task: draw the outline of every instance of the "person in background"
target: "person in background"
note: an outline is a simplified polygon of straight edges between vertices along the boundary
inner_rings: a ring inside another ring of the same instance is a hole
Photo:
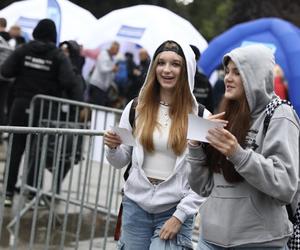
[[[279,65],[277,63],[274,68],[274,90],[275,92],[281,99],[285,100],[289,100],[288,93],[288,89],[286,81],[284,75],[283,71]]]
[[[117,72],[118,68],[113,59],[114,56],[118,54],[120,45],[115,41],[111,43],[110,48],[106,50],[102,50],[97,58],[97,60],[89,80],[88,102],[99,105],[106,106],[110,106],[110,101],[108,97],[108,91],[113,82],[115,72]]]
[[[285,205],[291,203],[298,187],[299,165],[299,131],[300,125],[298,116],[291,106],[282,103],[275,109],[278,99],[273,90],[274,55],[270,49],[262,45],[252,45],[234,49],[223,57],[223,64],[225,68],[225,95],[220,107],[221,113],[208,117],[209,120],[222,121],[227,126],[210,129],[206,138],[209,144],[205,144],[190,139],[187,160],[190,166],[189,182],[193,190],[199,194],[208,197],[207,201],[200,207],[201,225],[201,233],[197,250],[245,249],[258,250],[268,249],[277,250],[288,250],[287,244],[289,237],[293,231],[293,227],[288,218],[288,214]],[[266,132],[264,127],[266,115],[274,108],[275,110]]]
[[[199,103],[203,104],[210,112],[213,112],[213,104],[212,87],[208,79],[198,68],[196,68],[195,79],[195,84],[193,92],[198,102]],[[195,55],[195,59],[197,63],[198,62],[200,58],[201,54],[199,49],[195,46],[194,45],[190,45]]]
[[[118,244],[120,249],[140,250],[145,249],[192,249],[192,234],[194,222],[194,217],[203,199],[190,190],[187,179],[188,171],[185,160],[187,141],[188,114],[193,113],[197,114],[198,104],[192,93],[196,66],[193,52],[189,46],[172,41],[166,41],[159,46],[154,54],[147,77],[137,99],[136,114],[134,130],[130,124],[129,115],[134,99],[128,103],[122,114],[119,126],[133,132],[136,139],[136,144],[133,148],[124,144],[119,136],[112,131],[105,131],[104,142],[106,146],[106,156],[111,165],[117,168],[125,167],[131,160],[132,164],[129,175],[124,187],[123,210],[121,237]],[[208,115],[210,111],[206,110],[204,115]]]
[[[10,39],[11,38],[9,33],[6,31],[7,25],[7,20],[5,18],[1,17],[0,18],[0,35],[4,40],[8,42]]]
[[[11,83],[11,80],[4,77],[0,74],[0,125],[2,126],[7,125],[8,106],[7,103],[9,91]],[[7,22],[5,18],[0,18],[0,70],[1,68],[3,63],[6,59],[12,52],[13,50],[8,43],[10,36],[8,32],[6,30]],[[3,141],[2,133],[0,135],[0,145],[1,143],[2,145]]]
[[[139,51],[139,62],[138,69],[133,73],[138,77],[138,81],[140,85],[140,87],[142,86],[146,77],[147,72],[149,67],[150,61],[150,57],[146,49],[142,48]]]
[[[26,43],[26,41],[24,37],[22,36],[22,32],[21,27],[17,25],[14,25],[10,27],[9,32],[10,38],[9,43],[12,47],[16,48]]]
[[[9,126],[28,126],[28,114],[26,111],[29,107],[32,97],[38,94],[42,94],[60,97],[65,93],[68,98],[82,102],[83,92],[81,85],[76,79],[70,60],[65,56],[61,50],[56,47],[56,42],[57,36],[55,24],[51,19],[42,19],[33,30],[33,36],[34,40],[26,44],[15,49],[13,53],[9,56],[2,66],[1,72],[4,77],[15,77],[13,88],[14,97],[9,117]],[[15,185],[17,181],[21,158],[25,148],[26,138],[26,134],[15,134],[11,151],[12,153],[10,162],[5,171],[8,171],[8,179],[5,203],[5,206],[11,206],[13,199],[15,189]],[[29,185],[33,186],[33,177],[34,169],[29,169],[28,180]]]
[[[67,40],[69,41],[65,41],[59,44],[59,47],[70,60],[72,64],[74,73],[78,79],[78,80],[82,85],[82,89],[85,90],[86,86],[85,80],[84,79],[82,75],[82,70],[85,60],[86,59],[82,56],[81,55],[81,48],[79,44],[76,41],[72,40]]]
[[[144,81],[146,77],[150,62],[150,58],[148,53],[146,49],[142,48],[139,51],[139,64],[135,69],[134,67],[132,78],[133,79],[131,83],[128,88],[127,95],[127,99],[130,100],[134,98],[135,97],[137,97],[140,90],[144,83]]]

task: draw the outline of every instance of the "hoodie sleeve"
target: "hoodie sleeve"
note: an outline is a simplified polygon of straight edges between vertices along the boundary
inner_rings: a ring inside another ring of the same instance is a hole
[[[192,190],[190,189],[188,194],[183,198],[177,206],[176,210],[173,215],[174,216],[179,219],[183,224],[185,220],[186,220],[189,215],[193,215],[197,213],[200,206],[200,205],[207,199],[201,196],[200,196]]]
[[[193,147],[195,146],[189,146],[189,151],[185,159],[187,163],[188,169],[188,179],[190,188],[188,192],[184,198],[182,198],[177,206],[177,208],[173,215],[174,216],[179,219],[182,223],[186,220],[187,216],[197,213],[200,206],[206,199],[212,189],[213,184],[212,179],[207,167],[202,167],[201,164],[205,163],[206,157],[203,151],[201,146]]]
[[[110,148],[106,146],[105,149],[106,158],[111,165],[117,168],[121,168],[127,166],[131,159],[132,152],[132,148],[133,147],[122,144],[120,146],[115,149],[110,149]],[[132,101],[130,101],[125,108],[121,116],[121,119],[119,125],[120,127],[125,128],[131,131],[132,131],[131,124],[130,126],[129,119],[129,114],[132,103]]]
[[[190,171],[188,179],[191,189],[198,194],[202,196],[206,197],[210,194],[214,184],[213,179],[213,175],[210,171],[207,165],[205,152],[203,150],[202,146],[197,146],[197,147],[189,145],[189,150],[186,160],[187,158],[187,163]]]
[[[244,149],[240,147],[237,150],[229,159],[235,166],[240,175],[244,177],[246,181],[259,190],[285,203],[290,203],[292,200],[297,190],[299,167],[299,127],[295,119],[287,117],[274,117],[274,114],[263,142],[261,154],[249,149]]]

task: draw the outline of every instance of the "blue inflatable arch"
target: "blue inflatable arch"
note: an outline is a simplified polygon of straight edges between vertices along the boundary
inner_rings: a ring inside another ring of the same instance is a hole
[[[262,18],[233,26],[232,28],[215,38],[210,42],[207,48],[203,53],[200,60],[199,65],[208,77],[221,64],[223,55],[233,49],[242,46],[252,43],[262,43],[274,50],[276,63],[282,67],[289,86],[289,97],[299,116],[300,114],[300,29],[288,22],[277,18]]]

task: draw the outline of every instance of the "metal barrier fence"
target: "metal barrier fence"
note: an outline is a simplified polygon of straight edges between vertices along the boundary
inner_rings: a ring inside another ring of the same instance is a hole
[[[6,157],[0,164],[0,170],[2,177],[0,203],[0,248],[21,249],[115,249],[115,243],[110,241],[113,234],[114,223],[121,199],[122,172],[110,167],[104,156],[104,147],[102,141],[103,131],[118,123],[121,112],[120,110],[53,97],[40,95],[33,97],[29,111],[29,127],[12,127],[0,126],[0,132],[8,133],[5,151]],[[26,137],[26,143],[19,173],[19,189],[15,193],[11,207],[5,206],[9,176],[12,163],[15,159],[14,146],[19,143],[21,137]]]
[[[121,114],[120,110],[48,96],[40,95],[34,97],[28,110],[29,120],[28,127],[16,127],[0,126],[0,133],[5,132],[8,136],[3,150],[5,157],[4,161],[0,162],[0,207],[0,249],[99,249],[116,249],[116,243],[113,239],[113,234],[116,218],[121,200],[121,188],[123,184],[123,172],[110,166],[104,156],[104,148],[102,140],[104,130],[117,124]],[[19,142],[20,136],[26,137],[26,142],[19,172],[18,189],[15,193],[12,206],[7,208],[4,204],[6,197],[11,162],[15,160],[14,143]]]

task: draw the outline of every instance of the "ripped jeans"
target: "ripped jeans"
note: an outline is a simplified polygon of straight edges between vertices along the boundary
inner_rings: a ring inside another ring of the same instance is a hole
[[[121,237],[118,243],[117,249],[122,250],[193,250],[192,239],[192,234],[194,223],[194,216],[191,216],[186,219],[176,237],[171,240],[163,240],[159,238],[159,234],[160,230],[166,221],[172,216],[176,209],[176,207],[164,212],[156,214],[152,214],[147,212],[141,208],[134,202],[124,195],[122,205],[123,203],[122,226]]]

